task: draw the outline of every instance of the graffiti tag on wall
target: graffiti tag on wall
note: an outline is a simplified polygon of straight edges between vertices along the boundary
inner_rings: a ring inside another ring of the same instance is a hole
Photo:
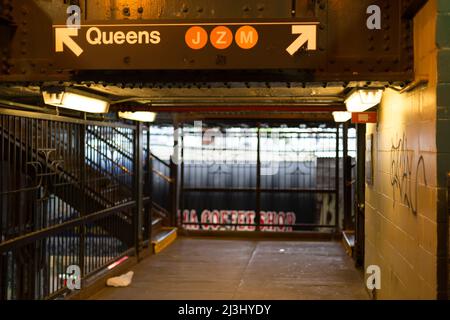
[[[418,161],[414,161],[414,150],[408,150],[407,139],[404,133],[402,138],[398,140],[398,143],[392,143],[390,155],[390,170],[391,184],[393,188],[394,204],[395,205],[396,190],[398,190],[401,198],[400,201],[409,207],[414,214],[417,214],[418,206],[419,171],[423,173],[423,182],[427,185],[426,176],[425,164],[423,156],[419,156]],[[415,174],[413,174],[413,166],[415,163]]]

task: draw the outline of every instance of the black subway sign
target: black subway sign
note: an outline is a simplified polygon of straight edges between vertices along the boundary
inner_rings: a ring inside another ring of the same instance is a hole
[[[62,69],[94,70],[99,69],[140,69],[144,70],[173,69],[243,69],[310,68],[321,64],[323,56],[318,47],[319,23],[315,21],[248,21],[218,22],[152,22],[90,23],[75,27],[60,25],[53,25],[55,65]]]

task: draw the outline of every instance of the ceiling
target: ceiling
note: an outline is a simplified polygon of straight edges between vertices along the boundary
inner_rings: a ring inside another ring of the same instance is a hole
[[[337,110],[345,110],[344,100],[347,94],[355,87],[387,87],[395,84],[382,82],[340,82],[318,83],[286,82],[200,82],[122,83],[80,82],[76,83],[47,82],[43,83],[25,85],[12,83],[0,85],[0,103],[4,105],[23,104],[45,108],[41,94],[42,88],[67,86],[105,97],[111,102],[111,111],[127,110],[132,111],[143,110],[157,112],[159,121],[167,122],[173,120],[222,118],[227,119],[265,119],[269,118],[278,119],[285,118],[306,121],[326,121],[331,120],[331,112]],[[396,84],[401,87],[405,84]],[[20,108],[25,106],[15,106]]]

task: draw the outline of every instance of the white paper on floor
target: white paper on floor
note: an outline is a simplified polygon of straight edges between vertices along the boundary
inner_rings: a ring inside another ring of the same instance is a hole
[[[125,287],[130,285],[133,277],[134,273],[135,272],[131,271],[127,273],[117,277],[109,278],[107,281],[107,286],[118,287]]]

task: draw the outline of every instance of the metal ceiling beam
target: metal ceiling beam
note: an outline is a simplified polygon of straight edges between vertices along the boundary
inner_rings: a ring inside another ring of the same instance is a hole
[[[404,0],[378,0],[377,4],[381,7],[383,19],[382,30],[373,31],[365,29],[367,16],[365,12],[368,6],[373,4],[373,0],[299,0],[295,1],[295,17],[300,20],[314,18],[320,21],[319,53],[325,56],[324,63],[312,69],[292,70],[276,70],[248,73],[244,70],[238,73],[219,69],[208,72],[164,71],[154,71],[138,72],[132,66],[133,60],[128,68],[131,72],[118,72],[110,70],[87,72],[78,67],[60,69],[55,66],[54,55],[50,54],[54,45],[52,25],[64,23],[67,17],[65,11],[70,1],[52,0],[4,0],[12,7],[11,16],[18,27],[12,41],[0,37],[0,47],[6,49],[6,53],[0,52],[0,81],[38,82],[55,80],[66,81],[73,83],[90,80],[112,82],[128,82],[136,84],[140,82],[178,82],[194,81],[211,82],[220,79],[227,81],[301,81],[305,82],[322,81],[366,81],[375,80],[398,81],[409,81],[413,79],[413,59],[411,22],[402,18]],[[82,24],[96,20],[112,23],[116,21],[151,19],[157,20],[174,19],[182,21],[188,19],[205,19],[216,21],[231,18],[246,19],[292,19],[292,1],[246,0],[227,1],[191,0],[181,2],[177,0],[146,0],[138,1],[116,0],[114,1],[80,1],[82,12]],[[419,9],[422,1],[413,0],[407,12]]]
[[[146,106],[122,106],[119,108],[113,106],[112,110],[133,111],[150,111],[160,113],[164,112],[175,113],[193,113],[191,112],[202,113],[229,112],[237,113],[235,112],[275,112],[320,113],[330,113],[334,111],[345,111],[346,109],[344,104],[334,104],[318,106],[308,105],[233,105],[222,105],[212,104],[208,106],[199,106],[196,104],[191,105],[186,105]]]
[[[192,123],[195,121],[202,121],[222,123],[244,123],[248,125],[260,123],[261,121],[269,123],[281,123],[285,124],[290,123],[296,124],[300,123],[304,124],[310,122],[330,123],[333,127],[335,124],[333,118],[330,113],[254,113],[231,114],[221,113],[213,114],[195,113],[180,113],[175,116],[177,122]]]
[[[403,6],[403,18],[406,19],[413,19],[416,15],[428,1],[429,0],[402,0],[404,1]]]

